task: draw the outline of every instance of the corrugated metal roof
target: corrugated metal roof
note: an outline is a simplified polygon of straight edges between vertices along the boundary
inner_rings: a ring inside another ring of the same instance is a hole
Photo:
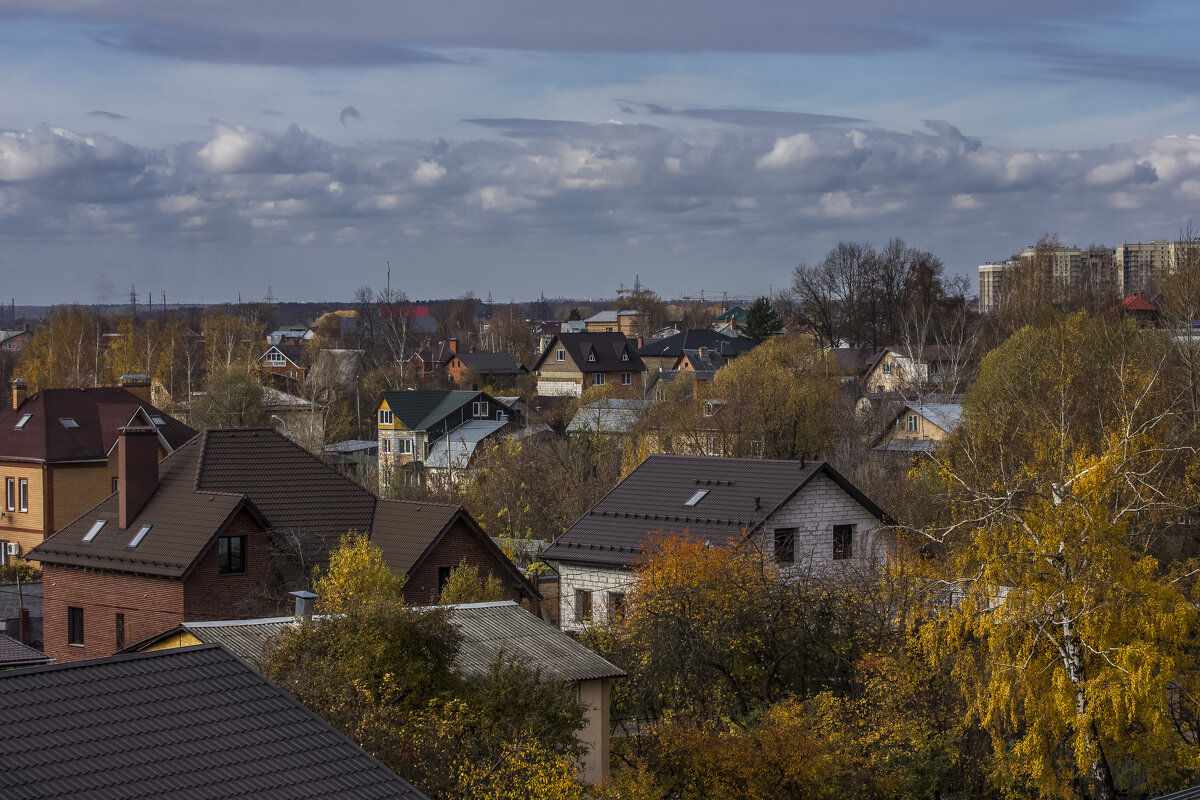
[[[1200,786],[1194,786],[1154,798],[1151,800],[1200,800]]]
[[[186,631],[204,644],[220,644],[241,658],[256,666],[261,664],[267,652],[279,636],[296,625],[296,617],[284,617],[243,620],[232,620],[182,623],[179,628]]]
[[[494,434],[507,425],[507,421],[480,419],[469,421],[453,429],[445,436],[431,442],[428,457],[424,460],[425,467],[445,469],[448,465],[455,469],[463,469],[467,467],[477,445],[487,437]]]
[[[908,407],[946,432],[952,432],[961,424],[963,409],[962,404],[934,403],[913,404]]]
[[[626,433],[641,417],[645,410],[645,402],[639,398],[626,399],[618,398],[607,398],[581,406],[566,428],[567,432],[576,432],[595,431],[603,433]]]
[[[347,800],[422,800],[425,796],[230,652],[215,644],[0,672],[0,693],[18,700],[7,704],[0,732],[0,794],[8,800],[91,797],[100,800],[131,800],[138,798],[229,800],[251,796],[260,800],[340,799]]]

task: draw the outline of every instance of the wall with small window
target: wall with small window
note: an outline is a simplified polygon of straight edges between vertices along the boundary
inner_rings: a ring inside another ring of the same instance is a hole
[[[193,620],[232,618],[257,615],[262,609],[256,605],[272,588],[275,577],[270,543],[267,535],[246,511],[242,511],[221,532],[185,581],[184,595],[186,619]]]
[[[460,519],[451,526],[422,564],[409,574],[404,589],[405,601],[413,605],[424,605],[437,602],[443,570],[457,567],[463,560],[480,571],[481,576],[495,575],[505,586],[502,599],[518,601],[529,608],[532,598],[524,597],[514,583],[514,579],[497,560],[494,554],[477,539]]]
[[[559,613],[560,627],[565,631],[580,631],[590,622],[576,619],[584,609],[577,600],[582,592],[590,604],[590,621],[601,623],[608,621],[614,614],[619,615],[625,611],[625,600],[634,579],[631,572],[614,568],[563,563],[559,563]]]
[[[846,562],[860,563],[864,560],[883,557],[878,534],[879,520],[839,486],[823,474],[818,474],[786,505],[767,520],[760,535],[760,542],[766,554],[782,566],[796,569]]]

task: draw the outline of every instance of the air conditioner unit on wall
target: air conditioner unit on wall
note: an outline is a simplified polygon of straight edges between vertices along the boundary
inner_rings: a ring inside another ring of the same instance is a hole
[[[21,547],[19,543],[15,542],[10,542],[6,544],[6,553],[10,556],[17,556],[21,555]]]

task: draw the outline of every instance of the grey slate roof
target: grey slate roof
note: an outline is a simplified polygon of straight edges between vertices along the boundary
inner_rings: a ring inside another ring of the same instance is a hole
[[[730,336],[711,329],[689,329],[680,333],[660,339],[648,341],[638,351],[639,355],[646,357],[677,357],[686,349],[696,349],[700,347],[706,347],[728,357],[737,356],[753,348],[755,344],[752,340],[742,337]]]
[[[909,408],[946,432],[953,432],[961,424],[963,408],[961,404],[940,403],[926,403],[907,406]]]
[[[158,639],[179,630],[186,631],[204,644],[220,644],[239,657],[254,665],[261,664],[273,640],[296,625],[296,618],[292,616],[272,618],[192,622],[184,622]],[[136,645],[130,651],[140,646]]]
[[[839,485],[876,517],[886,519],[883,511],[825,462],[662,455],[651,455],[568,529],[542,555],[549,561],[632,566],[642,554],[642,543],[656,532],[686,534],[718,546],[736,543],[759,526],[815,476],[822,473]],[[683,505],[701,489],[707,492],[694,506]]]
[[[43,664],[49,663],[52,659],[40,651],[6,635],[0,634],[0,669]]]
[[[297,800],[323,798],[351,800],[420,799],[425,796],[241,660],[217,644],[0,672],[0,693],[9,698],[0,732],[0,795],[11,800],[62,798],[117,800],[140,798]]]
[[[524,372],[525,368],[508,353],[476,351],[477,352],[461,352],[454,354],[467,368],[473,370],[481,375],[516,375]]]

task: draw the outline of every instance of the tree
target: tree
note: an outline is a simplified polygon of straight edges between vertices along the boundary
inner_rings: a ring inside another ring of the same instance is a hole
[[[1171,352],[1165,338],[1078,314],[1039,328],[1026,327],[986,357],[964,404],[964,424],[943,446],[942,455],[928,468],[943,491],[943,518],[923,532],[943,555],[930,566],[943,602],[936,621],[922,631],[929,652],[939,658],[955,653],[955,673],[967,696],[970,710],[992,737],[1000,780],[1008,785],[1037,787],[1043,796],[1069,797],[1080,784],[1086,797],[1107,800],[1116,796],[1119,781],[1113,763],[1140,763],[1143,773],[1125,778],[1157,787],[1170,784],[1184,770],[1200,767],[1200,749],[1173,725],[1171,707],[1182,679],[1196,672],[1195,653],[1189,644],[1199,625],[1186,578],[1150,555],[1151,546],[1188,518],[1195,447],[1179,420],[1180,400],[1166,377]]]
[[[270,427],[270,421],[264,405],[262,387],[257,375],[235,366],[209,372],[205,394],[194,399],[189,422],[198,429]]]
[[[373,598],[381,598],[399,602],[403,601],[404,578],[395,574],[385,563],[382,552],[363,532],[351,531],[342,537],[329,559],[328,566],[318,576],[314,585],[318,598],[317,602],[320,612],[328,614],[340,614]]]
[[[582,313],[578,307],[571,307],[566,318],[569,321],[582,321],[583,317]]]
[[[782,329],[782,322],[768,298],[760,296],[754,302],[748,310],[743,334],[756,343],[761,343],[771,336],[776,335]]]
[[[99,386],[103,378],[102,350],[100,340],[104,325],[100,316],[83,306],[71,305],[53,309],[49,318],[34,334],[22,351],[15,370],[15,376],[26,379],[31,393],[46,388],[69,388]]]
[[[210,374],[218,373],[236,368],[244,372],[254,371],[258,368],[257,358],[265,348],[265,333],[261,325],[242,315],[243,309],[237,309],[237,313],[231,313],[224,308],[219,307],[209,311],[203,319],[206,369]]]
[[[459,565],[451,570],[447,579],[440,592],[439,603],[445,605],[485,602],[494,602],[503,599],[504,584],[493,574],[489,573],[485,580],[480,574],[478,567],[469,565],[464,558]]]

